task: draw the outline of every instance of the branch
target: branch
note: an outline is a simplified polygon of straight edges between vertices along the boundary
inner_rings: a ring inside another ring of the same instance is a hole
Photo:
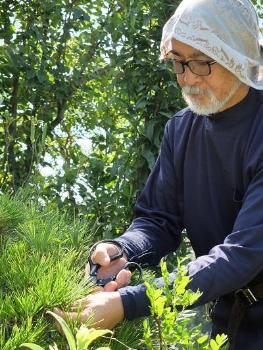
[[[48,128],[50,132],[64,120],[64,118],[67,102],[68,101],[67,99],[63,99],[61,102],[57,101],[57,115],[55,119],[51,122]]]
[[[87,64],[83,65],[80,71],[80,77],[76,80],[71,80],[68,84],[71,88],[69,92],[61,101],[57,101],[57,115],[55,119],[51,123],[49,127],[49,132],[53,130],[58,125],[63,121],[67,103],[72,97],[76,91],[88,81],[92,79],[98,75],[98,71],[94,74],[90,75],[85,73],[89,61],[94,57],[100,46],[101,41],[94,40],[94,45],[90,49],[87,55],[86,60]],[[70,17],[72,12],[71,12],[74,5],[77,0],[72,0],[69,13],[68,11],[68,17],[65,19],[63,27],[63,33],[61,37],[61,43],[58,48],[57,65],[57,72],[59,71],[59,67],[61,67],[65,55],[66,45],[68,38],[69,31],[72,20]],[[97,31],[103,29],[107,22],[107,18],[106,16],[106,20],[101,24],[100,29],[95,30]],[[110,8],[107,15],[113,10]],[[57,86],[60,81],[56,81]],[[61,59],[63,55],[63,60]]]
[[[62,61],[64,60],[65,56],[66,49],[67,45],[67,42],[69,38],[69,31],[71,27],[72,19],[71,17],[72,13],[72,9],[77,0],[72,0],[69,7],[69,12],[66,14],[69,16],[65,17],[65,19],[63,25],[62,35],[60,39],[60,43],[58,47],[57,54],[58,54],[57,57],[56,64],[58,68],[57,67],[57,71],[59,71],[59,67],[63,66],[62,65]]]
[[[13,78],[13,88],[10,103],[11,121],[8,127],[8,134],[7,139],[8,137],[9,141],[7,148],[7,160],[10,166],[10,169],[12,173],[13,179],[12,178],[13,184],[13,189],[15,192],[18,188],[19,184],[19,179],[17,166],[15,158],[14,145],[15,147],[15,141],[17,137],[17,110],[18,100],[19,78],[19,73],[16,73]]]

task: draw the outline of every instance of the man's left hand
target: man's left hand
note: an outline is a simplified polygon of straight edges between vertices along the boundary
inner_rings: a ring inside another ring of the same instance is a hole
[[[93,328],[110,329],[114,328],[117,324],[123,320],[124,316],[124,311],[122,302],[121,297],[118,291],[113,292],[101,292],[93,293],[84,298],[79,300],[71,307],[70,311],[66,312],[59,309],[55,309],[54,312],[66,320],[69,319],[79,320],[81,323],[85,323],[87,320],[91,319],[91,325]]]

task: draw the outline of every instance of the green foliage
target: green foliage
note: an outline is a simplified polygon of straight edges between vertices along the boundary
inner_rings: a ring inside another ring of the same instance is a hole
[[[3,350],[12,350],[17,348],[22,343],[26,341],[34,342],[35,340],[42,341],[43,339],[43,335],[46,330],[47,325],[43,318],[38,319],[33,322],[32,317],[28,317],[27,319],[23,320],[18,323],[13,324],[12,328],[6,326],[5,322],[1,322],[0,327],[0,348]]]
[[[77,90],[83,88],[86,82],[93,77],[94,68],[100,64],[100,57],[96,55],[107,34],[103,29],[106,16],[101,14],[105,10],[103,1],[92,1],[88,3],[82,0],[72,1],[43,1],[35,0],[30,2],[24,1],[16,1],[14,6],[11,2],[5,2],[2,6],[0,13],[1,23],[1,36],[5,45],[1,48],[0,75],[2,90],[2,101],[0,112],[2,117],[1,130],[3,135],[1,145],[4,152],[1,182],[4,186],[8,183],[15,190],[24,183],[35,169],[37,164],[41,159],[47,142],[52,145],[53,133],[56,126],[63,122],[66,110]]]
[[[24,205],[19,200],[15,201],[11,200],[9,196],[0,196],[0,235],[8,232],[10,235],[14,230],[18,224],[23,222],[26,220],[27,214],[24,209]]]
[[[132,216],[132,207],[136,197],[143,186],[157,156],[164,125],[173,114],[184,106],[180,91],[173,75],[159,59],[159,49],[162,27],[178,5],[180,0],[156,1],[111,0],[105,1],[66,0],[45,0],[19,1],[2,1],[0,12],[0,38],[4,42],[0,49],[0,81],[1,85],[0,106],[0,189],[15,192],[27,183],[42,197],[42,202],[67,207],[75,214],[90,218],[97,229],[96,234],[98,238],[109,238],[124,231]],[[262,2],[254,0],[260,16],[262,17]],[[84,151],[81,145],[84,140],[90,144],[89,150]]]
[[[18,200],[2,195],[0,203],[0,211],[3,215],[0,220],[2,224],[3,230],[6,234],[2,236],[0,250],[0,348],[6,350],[12,350],[24,342],[43,341],[49,336],[48,331],[49,327],[43,316],[47,308],[51,309],[59,305],[67,305],[88,294],[92,287],[91,282],[83,277],[84,264],[87,260],[84,246],[90,244],[90,238],[87,225],[76,220],[73,224],[67,224],[66,216],[53,209],[39,210],[36,204],[26,202],[22,203],[22,197]],[[12,208],[13,217],[5,218],[6,208]],[[76,232],[80,234],[76,238]]]
[[[65,350],[66,342],[55,330],[54,324],[46,316],[46,310],[59,306],[64,309],[78,299],[89,294],[93,286],[90,281],[84,278],[84,267],[87,262],[87,249],[93,242],[92,236],[94,225],[89,222],[79,221],[54,208],[47,207],[45,208],[30,199],[30,192],[24,192],[20,191],[15,198],[5,195],[0,196],[0,219],[2,230],[5,234],[1,235],[0,258],[0,346],[1,350],[13,350],[26,343],[34,349],[42,348],[56,342],[52,349],[60,348]],[[99,349],[106,350],[109,346],[114,350],[121,350],[128,348],[125,344],[128,337],[131,345],[137,345],[140,338],[136,324],[129,324],[125,323],[116,330],[117,338],[111,337],[100,341],[101,345]],[[74,341],[79,349],[89,346],[94,350],[93,345],[88,345],[95,337],[101,335],[100,331],[87,330],[84,326],[78,330]],[[64,326],[68,339],[78,324],[74,323],[69,326]],[[7,215],[9,208],[12,215]]]
[[[95,215],[98,220],[105,223],[100,231],[103,238],[109,238],[114,233],[121,233],[127,226],[127,218],[131,218],[131,208],[135,198],[144,184],[157,156],[164,126],[170,116],[183,106],[180,92],[175,82],[175,77],[168,71],[159,59],[159,47],[162,27],[164,23],[176,7],[178,2],[170,1],[166,2],[158,1],[127,1],[122,7],[120,2],[117,8],[117,13],[108,24],[108,29],[110,33],[118,27],[118,35],[112,35],[112,48],[110,52],[110,58],[112,66],[110,82],[106,83],[107,89],[103,88],[98,106],[99,124],[103,131],[98,138],[93,138],[94,145],[90,170],[95,172],[97,177],[90,176],[89,181],[92,191],[96,195],[96,199],[90,201],[92,207],[89,216]],[[99,111],[102,105],[104,110]]]
[[[256,9],[261,22],[260,21],[260,26],[262,30],[262,26],[263,12],[263,7],[262,0],[252,0],[252,2]]]
[[[64,319],[52,312],[48,310],[48,313],[52,315],[56,320],[60,326],[68,342],[69,350],[84,350],[88,349],[91,343],[98,338],[107,334],[112,334],[112,332],[108,330],[100,330],[90,329],[82,325],[76,334],[76,338],[72,333],[70,328],[67,324]],[[45,349],[35,344],[31,343],[24,343],[19,347],[25,347],[34,350],[45,350]],[[110,348],[106,347],[100,347],[95,350],[110,350]],[[57,348],[56,343],[54,347],[50,347],[51,349],[56,350]]]
[[[158,349],[163,350],[167,349],[210,350],[214,350],[223,349],[227,339],[225,335],[218,335],[215,340],[209,340],[208,335],[202,335],[201,325],[191,327],[191,321],[195,313],[189,307],[195,303],[200,296],[199,292],[194,293],[186,287],[190,280],[186,273],[186,269],[179,260],[178,263],[176,278],[173,283],[173,287],[170,286],[169,274],[165,262],[162,260],[161,265],[162,274],[164,281],[164,286],[161,288],[156,288],[153,281],[146,282],[147,294],[151,303],[151,310],[152,320],[147,318],[144,322],[144,342],[147,349],[152,350]]]
[[[114,330],[114,339],[112,336],[109,346],[110,346],[112,350],[130,350],[141,349],[141,340],[143,337],[143,321],[142,319],[138,319],[131,322],[129,321],[125,321],[119,326]]]
[[[98,1],[70,0],[64,1],[17,1],[15,6],[8,2],[4,3],[0,11],[0,37],[5,41],[0,50],[0,80],[2,88],[0,102],[0,143],[1,157],[0,186],[5,189],[16,191],[25,184],[30,184],[41,196],[44,203],[51,202],[70,209],[75,213],[92,219],[97,228],[98,237],[108,238],[123,231],[132,215],[132,206],[147,177],[157,155],[164,125],[169,117],[184,105],[173,76],[159,60],[159,47],[162,26],[180,1],[114,1]],[[93,146],[85,153],[80,146],[82,138],[88,140]],[[51,170],[51,175],[44,177],[42,168]]]

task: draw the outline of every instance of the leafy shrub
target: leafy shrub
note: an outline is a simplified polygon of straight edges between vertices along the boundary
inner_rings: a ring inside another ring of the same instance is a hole
[[[191,322],[196,313],[188,308],[195,303],[200,296],[199,292],[195,293],[186,288],[190,280],[186,274],[186,270],[182,263],[182,261],[178,260],[176,276],[172,288],[166,264],[163,260],[161,263],[161,268],[164,284],[163,288],[158,288],[154,285],[154,281],[146,281],[147,294],[151,302],[151,312],[152,318],[144,320],[144,340],[147,350],[153,350],[157,349],[162,350],[170,349],[183,350],[211,350],[226,349],[225,346],[227,338],[225,335],[218,335],[215,340],[209,340],[208,334],[202,334],[201,324],[191,327]]]

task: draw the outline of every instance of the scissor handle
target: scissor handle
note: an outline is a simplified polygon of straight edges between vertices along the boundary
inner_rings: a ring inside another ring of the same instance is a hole
[[[96,284],[96,285],[104,287],[106,284],[116,279],[116,275],[105,278],[99,279],[97,279],[97,274],[98,270],[101,266],[102,265],[93,263],[91,257],[97,246],[101,243],[109,243],[113,244],[118,248],[119,252],[111,256],[110,257],[110,261],[113,261],[123,257],[124,253],[124,249],[120,243],[114,240],[104,240],[96,243],[92,246],[89,253],[89,257],[88,259],[90,267],[90,276],[95,280]],[[123,269],[128,269],[132,270],[137,269],[139,272],[139,276],[137,282],[137,283],[141,280],[143,275],[143,271],[141,267],[138,263],[132,262],[126,262],[123,267]]]
[[[123,267],[123,269],[130,269],[135,270],[136,268],[139,272],[139,276],[136,282],[137,285],[142,279],[143,273],[143,271],[140,265],[134,262],[127,262]],[[112,281],[116,280],[116,275],[105,278],[96,280],[96,284],[99,286],[103,287],[108,283]]]
[[[139,271],[139,275],[137,280],[136,283],[137,284],[141,281],[143,276],[143,272],[142,268],[139,263],[133,262],[128,262],[124,265],[123,269],[124,267],[124,269],[135,270],[135,269]]]

